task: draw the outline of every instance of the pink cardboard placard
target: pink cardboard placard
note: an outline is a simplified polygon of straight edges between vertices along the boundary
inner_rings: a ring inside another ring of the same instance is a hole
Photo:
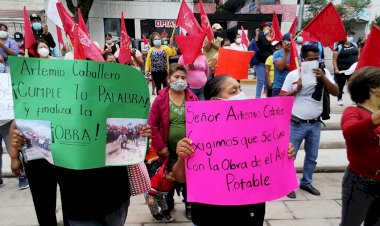
[[[293,160],[287,156],[289,141],[289,134],[291,113],[294,97],[275,97],[273,98],[231,101],[203,101],[186,103],[186,123],[187,137],[192,140],[195,152],[193,157],[186,159],[185,163],[188,194],[187,201],[217,205],[238,205],[253,204],[277,199],[283,197],[298,187],[296,173]]]

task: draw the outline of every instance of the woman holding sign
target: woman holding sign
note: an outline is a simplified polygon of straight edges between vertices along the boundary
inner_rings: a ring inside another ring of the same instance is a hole
[[[246,225],[262,226],[264,221],[265,211],[265,203],[235,206],[228,206],[212,205],[197,203],[192,203],[192,220],[194,224],[198,226],[209,225],[237,225],[241,226]],[[221,75],[213,78],[208,81],[205,86],[205,100],[239,100],[246,99],[245,94],[241,91],[240,84],[233,78],[229,76],[225,76]],[[178,156],[178,160],[173,167],[173,171],[176,181],[181,182],[186,182],[185,165],[185,159],[192,156],[194,152],[191,139],[184,138],[178,142],[176,150]],[[289,145],[288,156],[290,157],[295,154],[292,145]]]
[[[170,68],[168,81],[169,83],[169,87],[165,88],[159,93],[152,106],[151,109],[148,122],[152,129],[152,146],[158,150],[159,155],[165,157],[169,156],[171,163],[176,161],[178,157],[176,153],[176,148],[178,141],[186,135],[185,108],[186,101],[196,101],[199,99],[187,87],[187,71],[184,66],[177,64],[172,64]],[[174,194],[174,189],[172,189],[167,196],[167,202],[170,210],[174,208],[174,202],[173,198]],[[190,216],[190,207],[187,203],[187,216]],[[186,203],[186,189],[183,189],[183,195]]]
[[[57,225],[56,214],[56,204],[57,184],[59,184],[61,196],[63,216],[66,225],[74,226],[95,225],[121,226],[125,224],[131,195],[129,184],[129,178],[126,166],[116,166],[82,170],[67,169],[53,165],[44,159],[35,159],[24,163],[29,182],[36,214],[40,226],[48,226]],[[10,152],[12,172],[16,175],[20,175],[21,162],[19,158],[19,151],[26,142],[25,136],[16,128],[16,124],[12,122],[10,133],[11,152]],[[139,132],[142,137],[151,137],[151,128],[145,125]],[[93,182],[102,180],[94,186],[90,186]],[[134,175],[138,179],[140,176]]]
[[[346,108],[343,113],[341,120],[341,125],[347,148],[347,153],[349,164],[344,175],[342,185],[342,216],[340,226],[359,226],[364,222],[365,226],[370,226],[380,225],[380,163],[379,165],[380,156],[380,69],[375,67],[365,67],[355,72],[349,82],[348,89],[352,100],[358,105]]]

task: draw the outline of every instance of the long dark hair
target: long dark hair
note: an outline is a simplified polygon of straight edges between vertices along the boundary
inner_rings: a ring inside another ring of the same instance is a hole
[[[221,75],[212,78],[209,80],[207,82],[204,88],[204,94],[205,100],[209,100],[213,97],[217,97],[223,89],[223,82],[228,78],[232,76],[226,75]]]

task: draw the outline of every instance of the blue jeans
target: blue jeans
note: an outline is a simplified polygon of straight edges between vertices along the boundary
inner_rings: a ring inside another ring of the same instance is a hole
[[[303,140],[305,140],[305,143],[304,147],[305,151],[305,156],[303,168],[303,175],[300,184],[303,185],[307,185],[312,183],[312,176],[316,167],[317,163],[316,161],[318,156],[318,151],[320,139],[321,126],[320,122],[311,123],[307,123],[299,122],[300,123],[291,122],[290,129],[290,141],[293,145],[297,154],[299,149],[299,148]]]
[[[266,90],[267,84],[266,79],[266,75],[265,64],[263,63],[259,63],[255,65],[255,69],[257,82],[256,87],[256,98],[260,98],[261,96],[262,90],[264,86]]]
[[[360,226],[364,220],[364,226],[380,226],[380,181],[373,180],[360,176],[348,169],[347,169],[343,178],[342,187],[342,217],[341,221],[340,226]]]
[[[100,226],[104,225],[111,226],[124,226],[127,217],[129,205],[130,205],[130,200],[129,200],[125,202],[120,206],[120,207],[116,209],[111,213],[105,216],[99,216],[99,219],[87,221],[85,221],[69,220],[69,222],[70,226]]]
[[[280,94],[281,89],[275,88],[273,88],[272,91],[272,97],[276,97],[281,95]]]
[[[191,91],[197,96],[199,100],[204,100],[204,87],[200,88],[202,89],[192,89],[190,88]]]

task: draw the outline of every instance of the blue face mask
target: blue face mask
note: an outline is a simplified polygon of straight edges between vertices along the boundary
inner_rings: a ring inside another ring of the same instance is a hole
[[[154,40],[153,42],[154,46],[159,47],[161,46],[161,40]]]
[[[296,42],[300,44],[303,42],[303,38],[301,37],[297,37]]]
[[[42,28],[42,27],[41,23],[37,22],[36,22],[32,24],[33,29],[37,31],[41,30]]]
[[[0,73],[5,73],[5,65],[1,63],[0,66]]]

